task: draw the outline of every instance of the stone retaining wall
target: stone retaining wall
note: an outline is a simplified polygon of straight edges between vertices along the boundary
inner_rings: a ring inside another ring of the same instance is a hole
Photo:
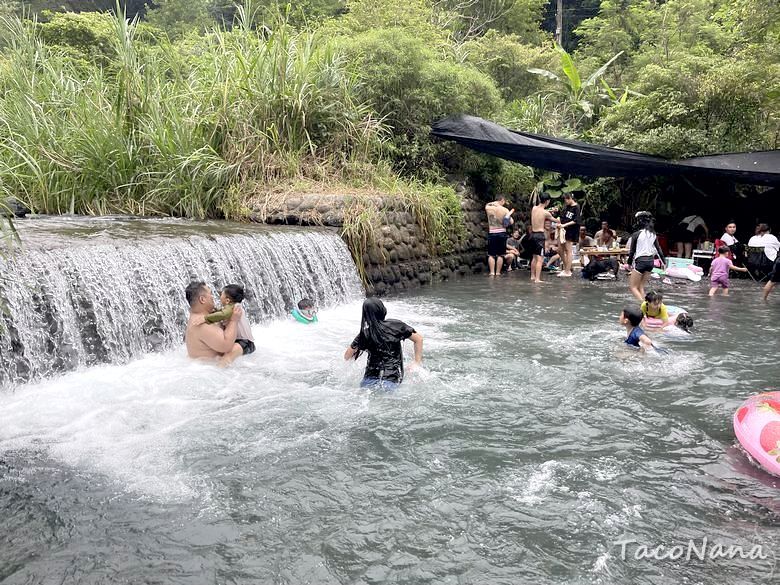
[[[423,237],[423,233],[412,212],[403,208],[396,198],[379,196],[359,199],[362,206],[372,206],[379,225],[375,226],[375,245],[369,247],[361,257],[368,293],[379,295],[411,289],[427,284],[484,271],[486,264],[485,250],[487,227],[484,210],[484,204],[461,188],[460,194],[465,223],[465,232],[460,239],[453,236],[451,240],[452,252],[438,256],[432,253]],[[300,225],[323,225],[343,229],[345,208],[355,203],[355,198],[348,195],[312,194],[265,199],[261,204],[255,204],[251,219],[262,223]]]

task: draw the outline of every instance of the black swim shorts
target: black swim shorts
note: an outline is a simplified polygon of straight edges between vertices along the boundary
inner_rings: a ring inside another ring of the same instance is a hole
[[[253,353],[256,348],[254,342],[246,339],[236,339],[236,343],[240,345],[243,351],[243,355],[247,355]]]
[[[571,242],[576,243],[579,241],[579,225],[575,224],[573,226],[569,226],[565,228],[565,238],[567,242]]]
[[[532,232],[531,237],[531,252],[533,255],[544,256],[544,250],[545,236],[544,232]]]
[[[770,281],[774,283],[780,283],[780,252],[775,262],[773,268],[772,272],[770,274]]]
[[[497,256],[503,256],[507,253],[507,248],[506,244],[508,237],[506,233],[492,233],[488,235],[487,245],[488,251],[488,256],[494,257]]]
[[[686,225],[682,224],[678,224],[673,230],[673,237],[674,241],[678,242],[687,243],[692,243],[695,238],[695,232],[688,230]]]
[[[654,258],[650,256],[646,256],[644,257],[640,257],[635,259],[634,267],[636,271],[643,274],[645,273],[652,272],[654,265]]]

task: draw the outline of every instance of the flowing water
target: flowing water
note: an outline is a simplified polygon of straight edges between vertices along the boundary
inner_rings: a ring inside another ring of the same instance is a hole
[[[241,283],[252,293],[244,303],[249,318],[255,322],[283,315],[298,300],[307,295],[326,307],[358,296],[361,288],[345,244],[334,231],[281,229],[214,222],[194,222],[183,220],[131,220],[110,217],[97,219],[52,218],[18,222],[23,247],[4,258],[0,254],[0,386],[103,362],[125,362],[150,351],[168,349],[180,344],[187,313],[183,289],[190,280],[204,280],[217,289],[231,282]]]
[[[665,288],[669,302],[688,308],[697,322],[691,338],[657,339],[670,353],[644,356],[625,347],[617,316],[627,299],[626,284],[555,279],[533,288],[525,272],[497,279],[475,276],[385,300],[391,316],[413,324],[425,337],[424,368],[410,373],[399,391],[371,393],[358,388],[363,363],[345,363],[341,355],[359,327],[360,301],[347,298],[321,311],[316,327],[278,318],[254,326],[258,351],[225,370],[187,360],[181,345],[123,363],[94,365],[0,393],[0,582],[9,585],[40,583],[300,584],[361,583],[652,584],[773,582],[775,555],[780,556],[780,481],[752,466],[736,447],[730,420],[739,403],[752,392],[778,388],[778,299],[762,304],[754,283],[736,282],[730,299],[706,297],[705,283]],[[707,538],[707,559],[636,559],[637,546],[701,546]],[[709,558],[715,543],[741,546],[766,558]],[[620,540],[630,540],[623,560]]]

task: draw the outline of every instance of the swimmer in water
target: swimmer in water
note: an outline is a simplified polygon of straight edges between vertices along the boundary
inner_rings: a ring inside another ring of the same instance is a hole
[[[314,302],[307,298],[305,298],[298,301],[297,308],[293,308],[290,315],[298,322],[306,324],[318,323],[317,310]]]
[[[344,360],[357,359],[363,351],[368,352],[368,359],[361,387],[376,387],[384,389],[393,389],[403,381],[404,371],[402,348],[402,341],[409,339],[414,343],[414,362],[417,366],[422,363],[423,337],[413,328],[399,320],[386,319],[386,309],[382,301],[376,298],[368,298],[363,302],[361,327],[360,331],[344,354]]]
[[[693,318],[688,313],[683,311],[677,314],[674,323],[663,328],[663,335],[670,337],[686,337],[690,335],[694,324]]]
[[[620,324],[626,327],[628,336],[625,340],[625,344],[647,351],[654,347],[652,341],[644,332],[640,326],[643,316],[641,311],[632,307],[627,307],[623,309],[620,318]]]

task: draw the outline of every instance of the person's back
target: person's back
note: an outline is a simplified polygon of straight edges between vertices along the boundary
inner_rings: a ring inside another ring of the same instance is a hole
[[[415,364],[420,364],[422,360],[422,336],[411,327],[401,321],[386,318],[386,309],[380,299],[371,298],[364,300],[361,323],[361,330],[347,349],[344,356],[345,360],[356,359],[364,350],[369,354],[361,386],[365,387],[377,385],[382,386],[386,384],[393,386],[402,383],[404,372],[402,348],[401,342],[407,339],[413,340],[415,351]]]
[[[764,253],[769,260],[774,262],[778,255],[778,251],[780,251],[780,241],[778,241],[777,237],[770,233],[769,228],[766,224],[760,224],[757,228],[758,233],[749,239],[748,245],[749,247],[760,248],[764,248]]]
[[[712,281],[715,282],[721,279],[728,279],[730,269],[733,265],[732,261],[727,256],[719,256],[711,261],[710,276]]]
[[[545,231],[545,219],[552,219],[552,215],[547,209],[547,203],[539,203],[532,208],[531,215],[531,220],[532,232],[538,233]]]
[[[370,338],[358,336],[355,341],[357,348],[368,352],[368,357],[364,377],[399,383],[403,380],[404,371],[403,362],[402,341],[409,338],[414,333],[414,329],[401,321],[388,319],[383,322],[388,329],[392,330],[392,334],[386,336],[381,343],[374,343]]]

